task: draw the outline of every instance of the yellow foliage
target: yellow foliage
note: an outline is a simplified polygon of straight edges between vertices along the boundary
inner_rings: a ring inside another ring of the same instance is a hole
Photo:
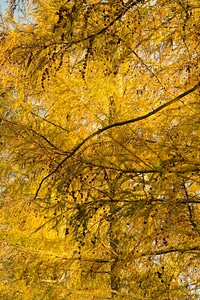
[[[0,102],[0,188],[1,274],[0,299],[164,299],[197,299],[199,295],[200,210],[199,151],[200,120],[199,115],[199,53],[199,0],[183,1],[89,1],[38,0],[34,1],[10,1],[11,11],[2,17],[0,48],[1,61]],[[20,18],[13,15],[14,4],[20,9]]]

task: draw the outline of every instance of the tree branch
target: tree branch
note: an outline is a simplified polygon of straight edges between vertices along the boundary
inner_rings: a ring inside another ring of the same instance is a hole
[[[198,246],[194,246],[196,247],[184,248],[178,248],[170,249],[160,250],[150,251],[148,255],[148,253],[144,253],[140,255],[142,256],[149,256],[147,255],[154,256],[167,254],[174,253],[185,253],[197,251],[198,252],[200,251],[200,247]]]
[[[68,151],[66,157],[61,161],[53,171],[43,178],[39,184],[38,189],[37,189],[35,194],[34,199],[36,199],[43,184],[47,179],[57,172],[60,167],[70,158],[85,144],[94,137],[112,128],[117,127],[123,126],[128,124],[132,124],[148,118],[156,114],[167,107],[183,98],[196,90],[200,87],[200,82],[192,88],[188,90],[164,104],[153,110],[144,115],[138,117],[123,121],[114,123],[99,129],[88,136],[84,139],[78,145],[74,147],[70,153]]]
[[[75,44],[79,44],[81,42],[92,39],[101,34],[105,33],[114,23],[122,18],[132,7],[144,2],[144,0],[129,0],[126,4],[113,20],[106,26],[101,29],[95,33],[91,34],[85,38],[76,40],[70,43],[68,42],[64,42],[64,44],[66,44],[68,45],[67,49],[68,48]],[[61,43],[63,44],[63,42]]]

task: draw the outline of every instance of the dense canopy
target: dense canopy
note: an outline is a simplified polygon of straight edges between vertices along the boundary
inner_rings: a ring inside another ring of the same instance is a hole
[[[17,299],[80,299],[191,300],[200,298],[200,92],[200,0],[104,0],[31,0],[10,0],[10,8],[1,16],[0,35],[0,196],[1,267],[0,299]]]

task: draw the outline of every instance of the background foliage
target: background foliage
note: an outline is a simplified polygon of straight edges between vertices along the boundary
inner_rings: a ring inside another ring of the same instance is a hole
[[[0,222],[1,238],[0,299],[123,299],[198,299],[200,292],[199,272],[200,228],[199,136],[200,132],[199,93],[199,56],[200,8],[198,0],[177,0],[79,1],[48,0],[20,1],[11,0],[9,9],[1,18],[1,35],[0,52],[1,56],[0,107],[0,146],[1,151],[0,168],[1,213]]]

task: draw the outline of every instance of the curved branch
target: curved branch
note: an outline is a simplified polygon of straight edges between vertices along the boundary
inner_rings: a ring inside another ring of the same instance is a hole
[[[55,145],[50,141],[43,135],[32,128],[30,127],[26,127],[25,125],[21,124],[20,123],[20,127],[24,129],[24,132],[30,131],[31,132],[35,135],[38,136],[48,144],[49,144],[49,146],[53,149],[55,150],[53,151],[57,151],[57,154],[61,154],[63,155],[67,153],[63,151],[62,151]],[[7,120],[8,119],[1,119],[1,121],[3,121],[9,124],[15,125],[15,126],[19,127],[19,124],[15,122]]]
[[[194,247],[178,248],[172,248],[160,250],[151,251],[148,253],[144,253],[140,255],[142,256],[155,256],[168,254],[173,253],[183,253],[198,252],[200,251],[200,247],[198,246],[194,246]]]
[[[70,42],[72,43],[66,42],[62,42],[62,44],[66,44],[68,47],[66,48],[68,48],[75,44],[79,44],[81,42],[92,39],[101,34],[105,33],[108,29],[125,15],[132,7],[144,2],[144,0],[129,0],[124,6],[122,9],[110,23],[106,26],[102,28],[98,31],[95,33],[91,34],[88,36],[82,39],[80,39]]]
[[[132,124],[150,117],[174,103],[178,101],[196,90],[200,87],[200,82],[192,88],[183,93],[169,101],[148,113],[144,115],[138,117],[123,121],[114,123],[97,130],[88,136],[84,139],[78,145],[74,147],[70,153],[68,152],[66,156],[57,166],[53,171],[44,177],[41,181],[35,194],[34,200],[35,199],[36,199],[41,188],[44,182],[50,177],[57,172],[60,167],[70,158],[85,144],[94,137],[112,128],[117,127],[123,126],[128,124]]]

